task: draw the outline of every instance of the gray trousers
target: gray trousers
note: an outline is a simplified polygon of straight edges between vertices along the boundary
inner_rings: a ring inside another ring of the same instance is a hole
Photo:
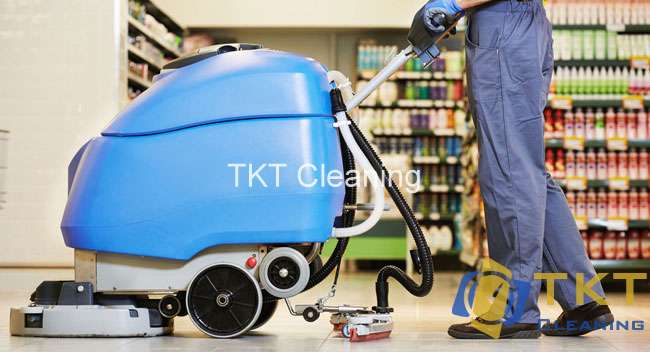
[[[538,0],[527,1],[503,0],[493,2],[470,12],[466,54],[470,105],[477,131],[480,155],[479,168],[479,181],[485,209],[490,257],[512,271],[513,279],[531,282],[532,286],[527,298],[514,296],[516,300],[526,299],[524,311],[519,323],[539,323],[540,315],[537,302],[542,282],[534,280],[535,272],[563,272],[568,274],[569,280],[555,282],[555,299],[566,310],[576,307],[576,273],[584,273],[586,283],[596,274],[589,259],[563,192],[545,169],[545,158],[543,110],[546,104],[550,81],[553,72],[552,29],[543,7]],[[596,293],[605,297],[600,283],[592,287]],[[592,300],[585,297],[585,303]]]

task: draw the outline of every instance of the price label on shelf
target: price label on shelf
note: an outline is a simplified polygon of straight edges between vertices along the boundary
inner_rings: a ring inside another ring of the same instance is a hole
[[[419,212],[416,212],[414,215],[417,220],[423,220],[424,218],[423,214]]]
[[[587,179],[586,177],[576,176],[566,177],[566,185],[567,189],[572,190],[582,191],[587,189]]]
[[[644,108],[644,100],[642,96],[638,96],[634,95],[635,96],[627,96],[623,97],[622,101],[622,105],[624,109],[634,109],[639,110]]]
[[[630,59],[630,66],[631,68],[640,69],[649,69],[650,67],[650,61],[648,57],[640,56],[635,56]]]
[[[628,142],[627,138],[624,138],[615,137],[611,138],[608,138],[606,142],[607,144],[607,149],[609,150],[613,150],[624,151],[628,149]]]
[[[455,134],[455,130],[450,128],[441,128],[439,129],[435,129],[434,131],[434,135],[439,136],[452,136]]]
[[[569,110],[573,108],[573,99],[569,96],[553,96],[550,101],[551,108],[555,109],[564,110]]]
[[[433,185],[431,186],[430,187],[430,191],[433,192],[439,192],[443,193],[445,192],[449,192],[449,185]]]
[[[435,221],[440,220],[441,216],[440,213],[430,213],[429,216],[430,219]]]
[[[630,182],[629,177],[610,177],[608,181],[608,185],[610,190],[615,190],[624,191],[629,190],[629,188]]]
[[[628,220],[627,218],[619,217],[611,217],[613,218],[608,218],[607,225],[607,229],[611,231],[627,231],[628,229]]]
[[[414,107],[416,101],[414,100],[404,99],[402,99],[398,101],[398,106],[401,107]]]
[[[437,156],[414,156],[413,158],[413,162],[419,164],[439,164],[441,159]]]
[[[448,156],[446,159],[446,163],[449,164],[454,164],[458,163],[458,157],[454,156]]]
[[[565,149],[573,150],[577,150],[579,151],[584,150],[585,139],[583,137],[569,136],[568,137],[564,137],[564,145]]]
[[[575,218],[576,224],[579,230],[587,230],[588,228],[588,218],[584,216],[576,216]]]
[[[612,32],[624,32],[626,28],[625,25],[626,24],[609,24],[606,26],[606,30]]]
[[[424,99],[422,100],[415,100],[415,106],[417,107],[424,108],[428,108],[432,107],[434,103],[433,100]]]

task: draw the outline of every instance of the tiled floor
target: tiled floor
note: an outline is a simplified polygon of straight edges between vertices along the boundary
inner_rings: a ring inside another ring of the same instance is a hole
[[[92,352],[115,351],[178,351],[199,350],[203,352],[212,351],[300,351],[378,351],[382,350],[399,351],[497,351],[501,352],[520,351],[579,351],[592,352],[604,350],[635,351],[647,350],[650,343],[650,333],[647,328],[642,331],[602,331],[580,338],[557,338],[543,337],[537,340],[460,341],[448,337],[446,330],[449,324],[465,320],[451,315],[450,309],[461,274],[438,274],[434,290],[428,297],[420,299],[409,296],[404,290],[392,284],[391,304],[396,310],[394,317],[396,327],[389,339],[371,342],[351,343],[331,335],[327,315],[314,323],[308,323],[297,317],[291,317],[284,307],[279,308],[272,320],[253,334],[230,340],[218,340],[206,337],[196,330],[187,318],[176,319],[176,331],[174,337],[90,339],[21,338],[9,336],[8,328],[9,307],[24,305],[33,288],[44,279],[67,279],[73,276],[71,270],[0,270],[0,351],[83,351]],[[343,277],[334,303],[363,304],[371,305],[374,300],[374,275],[364,274],[349,275]],[[618,320],[650,320],[650,293],[637,293],[635,304],[626,306],[623,293],[610,294],[608,299]],[[294,302],[309,303],[326,291],[327,285],[322,285],[293,300]],[[553,318],[559,313],[559,308],[541,303],[544,318]]]

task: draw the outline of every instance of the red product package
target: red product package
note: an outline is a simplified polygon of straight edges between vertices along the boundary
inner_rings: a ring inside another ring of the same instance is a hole
[[[563,111],[561,110],[557,110],[555,111],[554,122],[554,134],[555,138],[563,138],[565,134],[564,122],[564,118]]]
[[[604,257],[607,259],[614,259],[616,258],[617,248],[617,233],[612,231],[607,232],[607,233],[603,242],[603,249]]]
[[[545,163],[546,169],[553,177],[557,177],[555,174],[554,170],[555,166],[555,157],[554,153],[552,149],[547,149],[546,152],[545,159]]]
[[[556,152],[555,161],[555,165],[554,170],[557,178],[565,178],[565,157],[564,150],[561,149]]]
[[[631,259],[638,259],[640,256],[641,245],[640,236],[638,231],[630,231],[629,233],[627,251],[628,257]]]
[[[555,137],[554,128],[555,125],[552,110],[548,108],[544,110],[544,118],[545,122],[544,127],[544,135],[546,139],[553,138]]]
[[[601,259],[603,255],[603,236],[602,232],[598,231],[594,231],[591,235],[589,239],[589,257],[593,259]]]
[[[639,237],[641,237],[641,256],[645,259],[650,259],[650,232],[646,231],[643,231],[643,234]]]
[[[627,257],[627,237],[625,232],[619,232],[619,233],[616,240],[616,259],[626,259]]]

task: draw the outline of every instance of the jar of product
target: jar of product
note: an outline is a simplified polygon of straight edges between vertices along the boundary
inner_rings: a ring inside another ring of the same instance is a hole
[[[622,259],[626,259],[627,257],[627,237],[625,232],[619,232],[616,239],[616,259],[620,260]]]
[[[603,252],[605,259],[615,259],[617,250],[617,233],[613,231],[608,231],[603,241]]]
[[[641,254],[641,241],[639,231],[633,230],[629,232],[627,249],[628,259],[636,259],[640,258]]]
[[[592,259],[601,259],[603,256],[603,233],[600,231],[594,231],[591,235],[589,239],[589,257]]]
[[[650,259],[650,234],[647,230],[643,232],[641,236],[641,255],[643,259]]]

